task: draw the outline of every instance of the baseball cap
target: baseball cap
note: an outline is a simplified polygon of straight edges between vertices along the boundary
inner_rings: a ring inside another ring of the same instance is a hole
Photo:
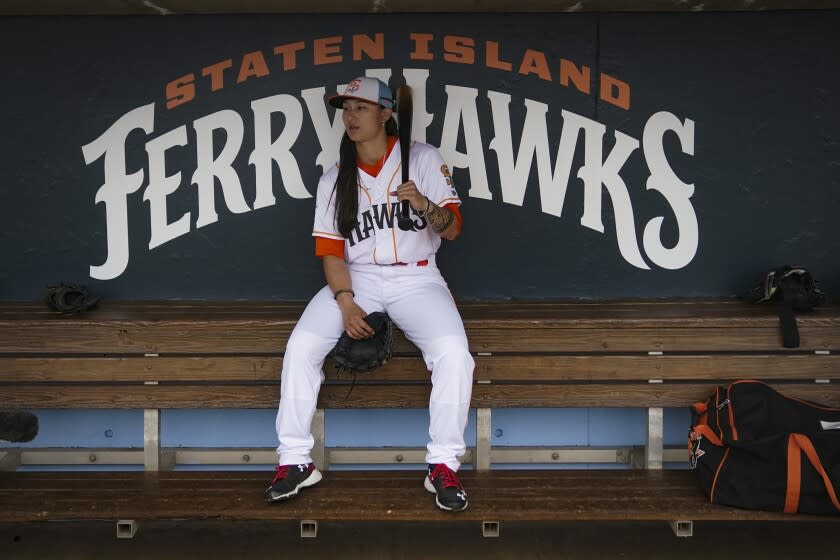
[[[356,99],[375,103],[385,108],[393,108],[394,104],[393,95],[388,85],[376,78],[366,77],[357,77],[349,82],[345,88],[344,93],[335,95],[328,99],[329,104],[337,108],[341,108],[345,99]]]

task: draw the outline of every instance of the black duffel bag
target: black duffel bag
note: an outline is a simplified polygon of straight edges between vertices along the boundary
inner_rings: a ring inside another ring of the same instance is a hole
[[[708,400],[694,405],[692,427],[689,435],[690,465],[694,471],[700,487],[712,503],[751,509],[820,514],[840,514],[840,504],[836,489],[840,489],[840,410],[782,395],[766,384],[756,381],[737,381],[726,387],[718,387]]]

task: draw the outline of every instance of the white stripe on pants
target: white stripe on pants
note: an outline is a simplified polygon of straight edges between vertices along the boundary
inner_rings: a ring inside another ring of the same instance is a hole
[[[457,471],[460,466],[458,459],[465,451],[464,437],[471,395],[474,362],[470,354],[462,321],[449,290],[432,260],[428,266],[349,265],[356,303],[367,313],[383,310],[421,351],[433,385],[430,401],[430,441],[427,447],[426,463],[446,463],[450,468]],[[283,361],[281,377],[281,397],[276,420],[276,429],[280,444],[277,449],[279,464],[298,464],[311,462],[311,450],[314,444],[311,428],[319,390],[324,379],[323,362],[343,331],[342,314],[328,285],[311,299],[290,337]]]

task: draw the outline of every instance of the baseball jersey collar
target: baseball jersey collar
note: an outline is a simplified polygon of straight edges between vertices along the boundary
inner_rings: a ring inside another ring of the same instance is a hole
[[[374,164],[370,165],[364,163],[360,161],[357,161],[358,168],[372,177],[377,177],[379,173],[390,156],[393,149],[397,142],[397,136],[389,136],[386,151],[383,157]]]

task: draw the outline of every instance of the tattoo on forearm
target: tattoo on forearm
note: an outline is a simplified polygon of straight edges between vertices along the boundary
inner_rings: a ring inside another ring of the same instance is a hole
[[[442,208],[431,202],[429,202],[429,208],[426,213],[426,217],[433,231],[438,234],[442,233],[451,225],[455,218],[454,214],[450,211],[448,209]]]

